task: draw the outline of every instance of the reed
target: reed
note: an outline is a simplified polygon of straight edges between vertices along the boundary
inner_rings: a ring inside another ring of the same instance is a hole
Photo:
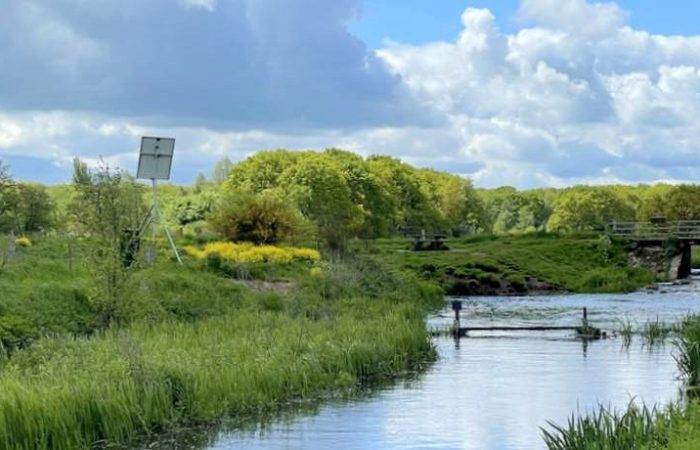
[[[583,417],[572,416],[566,426],[560,426],[549,422],[550,429],[542,429],[543,437],[548,450],[619,450],[663,448],[668,439],[668,431],[673,412],[663,412],[630,403],[626,410],[618,413],[601,406],[597,412]]]
[[[652,345],[665,342],[667,338],[676,328],[661,321],[657,317],[656,319],[647,321],[642,328],[640,333],[646,344]]]
[[[434,355],[418,309],[410,305],[370,304],[363,300],[344,300],[336,307],[331,317],[310,319],[263,311],[247,311],[192,323],[135,324],[127,329],[111,329],[92,339],[47,339],[39,341],[29,350],[17,353],[0,373],[0,447],[8,450],[89,448],[97,442],[112,443],[127,442],[138,435],[181,424],[211,421],[224,416],[243,417],[275,411],[288,402],[312,398],[322,393],[353,389],[369,381],[397,375],[431,359]]]
[[[350,390],[416,369],[436,357],[423,322],[426,306],[440,302],[441,291],[363,258],[338,264],[324,265],[311,277],[306,266],[293,281],[295,288],[286,294],[251,291],[205,268],[202,263],[192,262],[177,268],[166,262],[137,272],[129,286],[129,297],[118,305],[118,322],[103,330],[89,323],[92,314],[85,268],[65,266],[39,245],[29,249],[26,262],[17,263],[0,278],[0,287],[7,287],[13,298],[0,299],[0,311],[13,311],[18,327],[26,325],[33,334],[9,356],[0,348],[0,448],[8,450],[81,449],[127,443],[148,434],[185,425],[214,422],[223,417],[254,418],[284,409],[288,405]],[[13,316],[0,316],[0,343],[16,335],[5,331]],[[38,337],[50,330],[55,337]],[[66,287],[73,282],[79,289]]]
[[[616,331],[618,335],[622,337],[624,347],[628,347],[631,343],[632,337],[634,335],[634,331],[632,323],[627,319],[623,321],[622,320],[618,322],[618,327]]]
[[[632,403],[623,412],[614,412],[602,407],[596,413],[581,417],[572,416],[564,427],[549,422],[547,429],[542,429],[543,437],[549,450],[625,450],[629,449],[650,450],[664,449],[675,450],[696,450],[700,445],[700,405],[697,394],[700,383],[700,316],[690,316],[683,320],[679,326],[669,326],[656,320],[647,322],[641,332],[648,343],[661,342],[669,334],[673,332],[678,333],[676,344],[678,348],[677,363],[685,382],[688,394],[688,401],[682,406],[671,406],[664,410],[650,409],[645,406],[640,407]],[[634,334],[628,322],[622,327],[626,336]]]
[[[700,384],[700,316],[689,316],[682,322],[680,334],[676,342],[678,352],[676,356],[676,361],[686,384],[692,390],[696,390]]]

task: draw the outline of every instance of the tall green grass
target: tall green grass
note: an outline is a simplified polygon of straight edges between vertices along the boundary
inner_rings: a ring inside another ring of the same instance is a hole
[[[677,341],[678,355],[677,353],[676,360],[687,387],[692,390],[697,391],[700,386],[700,316],[691,316],[682,322],[680,335]]]
[[[24,253],[0,274],[0,285],[11,295],[0,298],[0,343],[18,341],[12,353],[0,352],[0,448],[9,450],[50,449],[82,449],[129,442],[138,437],[187,424],[208,423],[226,416],[238,419],[276,412],[287,405],[349,390],[420,367],[435,357],[424,323],[426,307],[440,303],[441,291],[432,284],[416,281],[369,258],[358,258],[339,264],[328,265],[320,275],[310,276],[308,269],[289,273],[296,288],[284,295],[273,292],[252,292],[202,263],[187,263],[183,268],[164,261],[151,268],[136,270],[128,280],[128,296],[117,304],[116,320],[108,330],[95,326],[92,298],[96,293],[84,266],[65,263],[66,249],[57,241],[45,241]],[[19,327],[25,327],[31,338],[16,333]]]
[[[190,324],[182,323],[138,324],[127,329],[107,331],[92,339],[48,339],[37,342],[30,350],[17,353],[0,372],[0,447],[6,449],[86,449],[97,442],[126,442],[141,433],[156,431],[176,424],[209,421],[224,416],[242,417],[273,411],[292,401],[311,398],[324,392],[349,389],[371,380],[396,375],[430,359],[433,351],[423,325],[420,309],[410,305],[371,304],[357,300],[346,300],[333,309],[334,313],[323,319],[311,319],[261,311],[247,311]]]
[[[597,413],[578,418],[573,416],[564,427],[550,423],[551,430],[543,429],[544,442],[549,450],[635,450],[663,448],[667,441],[667,432],[670,421],[669,415],[643,406],[639,407],[631,403],[625,411],[618,413],[601,406]]]
[[[99,330],[98,309],[101,293],[91,276],[86,256],[94,250],[93,244],[85,240],[54,238],[37,239],[32,247],[18,250],[16,257],[0,271],[0,345],[8,351],[25,348],[40,337],[67,333],[76,336],[87,336]],[[156,266],[133,271],[125,290],[128,294],[116,306],[115,313],[118,323],[125,324],[135,320],[157,321],[166,320],[189,321],[220,315],[253,303],[253,296],[239,285],[201,268],[199,264],[189,263],[181,268],[162,258]]]

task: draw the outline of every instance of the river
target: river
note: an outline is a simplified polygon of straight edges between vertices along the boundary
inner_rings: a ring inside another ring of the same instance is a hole
[[[220,432],[208,438],[211,443],[196,447],[211,450],[256,449],[348,449],[387,449],[537,450],[545,448],[539,427],[546,427],[548,421],[563,424],[575,413],[580,414],[602,405],[620,409],[633,400],[650,404],[665,404],[678,399],[680,388],[671,339],[664,344],[648,345],[638,336],[626,347],[620,337],[583,343],[570,332],[476,332],[458,342],[448,337],[434,339],[440,359],[420,376],[377,391],[363,398],[326,404],[312,413],[303,413],[252,430]],[[464,298],[463,324],[486,326],[554,325],[558,326],[579,325],[581,318],[581,308],[588,307],[590,324],[605,330],[617,329],[621,320],[640,327],[648,320],[675,322],[689,313],[700,312],[700,283],[696,282],[685,286],[663,287],[667,292],[602,295],[570,295],[539,297],[494,297]],[[430,327],[444,327],[452,322],[452,312],[448,309],[429,320]]]

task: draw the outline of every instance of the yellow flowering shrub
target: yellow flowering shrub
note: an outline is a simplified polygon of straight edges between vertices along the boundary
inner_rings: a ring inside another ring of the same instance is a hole
[[[218,253],[222,260],[235,263],[251,263],[264,262],[278,264],[285,264],[294,261],[307,261],[314,262],[320,260],[320,256],[319,252],[313,249],[305,248],[271,246],[267,245],[258,246],[248,243],[215,242],[204,245],[206,246],[201,250],[194,246],[185,247],[185,252],[189,255],[201,260],[206,258],[209,254]]]
[[[15,239],[15,244],[21,247],[28,247],[32,245],[31,239],[25,236],[22,236]]]

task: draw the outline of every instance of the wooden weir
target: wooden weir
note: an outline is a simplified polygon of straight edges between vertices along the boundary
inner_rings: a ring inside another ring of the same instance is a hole
[[[582,321],[580,326],[485,326],[461,327],[460,312],[462,309],[462,302],[458,300],[451,301],[452,308],[455,313],[455,319],[454,326],[447,332],[456,338],[468,337],[468,333],[474,331],[549,331],[575,331],[578,337],[585,339],[595,339],[606,338],[607,334],[599,329],[589,325],[586,306],[582,311]],[[445,335],[438,332],[433,335]]]

